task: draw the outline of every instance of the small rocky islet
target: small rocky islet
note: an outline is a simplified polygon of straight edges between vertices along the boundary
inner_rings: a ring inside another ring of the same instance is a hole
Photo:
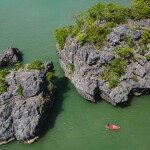
[[[47,117],[49,114],[49,110],[51,110],[52,104],[54,100],[55,83],[54,82],[54,67],[52,62],[43,62],[36,60],[28,64],[24,65],[16,62],[21,59],[19,58],[21,53],[17,48],[9,48],[4,51],[1,58],[15,58],[10,60],[14,60],[8,63],[6,59],[5,59],[5,63],[0,64],[11,64],[17,63],[16,66],[14,69],[8,71],[7,69],[0,70],[0,145],[5,144],[15,139],[19,140],[23,140],[27,143],[31,143],[39,137],[43,131],[46,121]],[[0,59],[3,61],[4,62],[4,59]]]
[[[140,95],[144,92],[149,92],[150,86],[150,14],[150,0],[135,0],[130,8],[126,8],[120,5],[115,5],[111,3],[104,5],[100,3],[97,4],[77,16],[75,25],[64,27],[58,28],[55,32],[55,36],[57,43],[57,52],[59,56],[60,65],[63,69],[65,73],[65,76],[69,78],[76,88],[80,95],[86,99],[94,102],[101,97],[115,106],[120,103],[128,101],[130,94]]]
[[[0,54],[0,67],[4,67],[8,65],[12,65],[16,64],[16,63],[21,61],[22,60],[22,56],[21,52],[18,48],[14,48],[11,47],[7,48],[4,52]]]

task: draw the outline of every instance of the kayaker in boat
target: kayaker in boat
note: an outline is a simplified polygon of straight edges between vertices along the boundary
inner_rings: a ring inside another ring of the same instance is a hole
[[[120,129],[120,126],[115,125],[111,124],[107,124],[105,127],[108,129],[115,130]]]
[[[107,127],[109,127],[113,124],[108,124]]]

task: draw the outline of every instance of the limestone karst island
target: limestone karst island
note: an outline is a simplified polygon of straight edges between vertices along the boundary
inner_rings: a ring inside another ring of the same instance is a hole
[[[148,150],[150,147],[150,136],[148,128],[150,125],[150,57],[150,0],[95,0],[63,0],[59,1],[47,0],[20,0],[0,0],[0,104],[0,149],[5,150],[73,150],[141,150]]]

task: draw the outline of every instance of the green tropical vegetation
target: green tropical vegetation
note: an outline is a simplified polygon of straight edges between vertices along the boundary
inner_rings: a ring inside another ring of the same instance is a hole
[[[136,60],[137,60],[141,57],[138,55],[134,55],[133,59]]]
[[[125,67],[127,63],[127,59],[131,58],[133,56],[132,52],[132,48],[128,47],[129,46],[123,47],[120,45],[119,47],[118,45],[114,51],[115,58],[109,62],[108,63],[98,77],[98,78],[103,79],[108,81],[108,84],[110,88],[113,88],[119,85],[120,81],[119,80],[121,76],[125,71]]]
[[[144,30],[141,36],[142,43],[145,44],[149,43],[150,41],[150,30]]]
[[[150,60],[150,54],[146,54],[145,56],[148,61]]]
[[[74,64],[69,62],[68,65],[69,68],[71,69],[72,73],[75,71],[75,65]]]
[[[114,51],[114,54],[118,57],[123,58],[125,61],[126,58],[130,58],[130,57],[132,54],[132,48],[131,48],[128,46],[124,47],[121,45],[122,46],[117,46]]]
[[[131,13],[129,14],[131,14],[130,17],[132,19],[138,20],[148,18],[150,15],[150,1],[148,0],[133,0],[132,3],[130,10]]]
[[[36,60],[32,61],[32,62],[28,64],[27,68],[30,70],[30,69],[34,69],[39,70],[44,69],[44,66],[41,60]]]
[[[147,45],[142,43],[141,41],[139,42],[140,48],[140,49],[138,53],[141,54],[144,52],[148,51],[149,49]]]
[[[124,43],[125,41],[124,45],[125,43],[130,47],[134,47],[135,46],[135,42],[131,36],[127,34],[125,35],[124,36]]]
[[[49,91],[51,91],[55,88],[54,83],[55,73],[53,72],[55,71],[51,72],[50,71],[46,73],[47,86]]]
[[[43,105],[45,100],[43,96],[40,100],[41,102],[41,104],[39,108],[40,113],[42,113],[43,108],[44,110],[44,105]]]
[[[112,3],[111,2],[105,5],[101,3],[98,3],[93,6],[85,11],[79,14],[74,17],[76,20],[74,25],[73,26],[63,27],[56,29],[55,34],[56,41],[58,44],[60,49],[63,49],[65,42],[67,36],[71,36],[74,37],[76,42],[82,45],[86,43],[95,44],[100,50],[105,43],[106,45],[106,37],[108,33],[110,33],[112,27],[116,26],[116,24],[121,24],[126,22],[130,19],[134,19],[136,20],[148,18],[150,15],[150,1],[148,0],[133,0],[132,4],[130,8],[125,8],[124,6],[120,5],[116,5]],[[150,35],[146,32],[144,32],[143,37],[143,42],[147,42],[147,38]],[[127,38],[128,42],[130,45],[130,47],[135,45],[134,44],[131,38]]]
[[[17,90],[18,95],[22,96],[23,94],[23,88],[19,83]]]
[[[109,87],[112,88],[118,86],[120,82],[119,82],[118,78],[114,77],[115,78],[110,79],[108,82]]]
[[[4,69],[0,71],[0,92],[2,92],[2,93],[7,91],[7,83],[5,81],[5,76],[10,72],[6,69]]]
[[[18,71],[20,69],[24,69],[24,64],[21,63],[23,62],[19,62],[15,64],[15,66],[14,71]]]
[[[114,88],[115,87],[120,83],[119,79],[120,77],[124,72],[124,66],[126,65],[126,61],[124,60],[120,57],[116,57],[116,58],[109,62],[105,67],[103,72],[101,72],[101,73],[98,77],[101,79],[108,80],[108,84],[110,88]]]
[[[107,44],[107,36],[111,31],[112,27],[116,26],[116,24],[122,24],[126,23],[129,19],[138,20],[148,18],[150,15],[150,1],[148,0],[133,0],[132,3],[131,7],[127,8],[121,5],[116,5],[110,2],[111,3],[106,4],[98,3],[85,11],[75,16],[74,15],[75,20],[75,24],[73,26],[58,28],[55,32],[55,37],[60,49],[63,49],[65,42],[67,36],[70,36],[74,38],[76,42],[80,44],[80,45],[84,45],[85,43],[94,44],[99,50],[103,50],[103,46]],[[110,88],[113,88],[119,85],[119,80],[121,76],[125,71],[125,68],[129,59],[131,59],[135,61],[140,57],[138,56],[134,56],[132,52],[133,47],[138,43],[132,39],[134,38],[127,34],[125,36],[124,34],[124,39],[120,44],[120,45],[116,47],[113,53],[114,55],[114,59],[109,62],[105,65],[104,69],[98,77],[107,80]],[[149,29],[145,29],[142,34],[140,42],[138,44],[139,44],[141,48],[139,53],[143,53],[143,51],[147,50],[147,48],[146,44],[150,42],[150,31]],[[68,63],[68,65],[71,69],[73,73],[75,69],[74,64]],[[130,23],[129,28],[135,28],[138,26],[135,24],[131,25]],[[137,77],[134,73],[133,81],[137,81]],[[150,56],[147,54],[145,56],[147,60],[150,60]]]
[[[134,74],[133,77],[133,81],[138,82],[138,79],[136,74]]]
[[[55,37],[57,40],[58,45],[59,43],[59,48],[62,49],[64,47],[65,43],[65,41],[68,35],[67,28],[65,27],[61,27],[63,28],[59,28],[55,30]]]
[[[1,79],[0,80],[0,92],[2,92],[2,93],[7,91],[7,85],[5,81]]]
[[[0,71],[0,78],[5,78],[5,76],[10,72],[6,69],[4,69]]]
[[[75,38],[75,41],[80,44],[83,45],[86,41],[87,34],[85,33],[78,32]]]
[[[51,91],[55,88],[54,83],[55,74],[54,71],[49,71],[46,73],[47,87],[49,91]],[[44,69],[44,66],[42,61],[40,60],[36,60],[32,61],[32,62],[28,64],[27,68],[30,69],[36,69],[37,70]]]

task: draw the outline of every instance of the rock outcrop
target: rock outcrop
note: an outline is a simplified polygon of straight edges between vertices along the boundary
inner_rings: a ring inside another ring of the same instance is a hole
[[[14,48],[10,47],[8,48],[4,51],[4,52],[0,54],[0,67],[4,67],[8,65],[12,65],[18,62],[19,61],[21,61],[22,57],[20,50],[18,48]]]
[[[118,25],[112,29],[111,33],[107,37],[107,44],[102,51],[99,50],[93,45],[86,44],[82,46],[76,42],[73,37],[67,37],[64,48],[62,49],[57,48],[60,63],[65,73],[66,77],[68,77],[74,85],[79,93],[86,99],[92,101],[96,102],[96,97],[100,96],[107,101],[114,105],[128,100],[128,97],[131,92],[140,92],[146,89],[150,89],[150,61],[146,59],[145,55],[150,53],[150,43],[145,44],[144,48],[138,44],[141,38],[141,34],[145,31],[144,30],[150,26],[150,19],[143,19],[145,20],[133,21],[131,20],[127,23],[123,25]],[[115,87],[111,88],[108,84],[108,79],[102,79],[99,77],[101,73],[105,71],[105,69],[109,62],[113,60],[115,57],[114,53],[116,46],[120,45],[124,42],[127,35],[133,40],[134,45],[132,49],[132,58],[126,60],[126,65],[124,68],[125,72],[121,76],[119,79],[119,85]]]
[[[51,62],[47,62],[43,63],[43,68],[40,70],[31,69],[31,70],[27,69],[27,65],[23,68],[18,70],[14,70],[10,71],[8,75],[5,76],[5,81],[7,85],[7,92],[1,93],[0,94],[0,144],[4,144],[14,139],[27,141],[26,142],[26,143],[30,143],[37,139],[43,130],[48,113],[50,108],[51,108],[54,97],[53,89],[51,90],[48,89],[48,83],[47,79],[46,74],[50,72],[53,72],[53,63]]]

